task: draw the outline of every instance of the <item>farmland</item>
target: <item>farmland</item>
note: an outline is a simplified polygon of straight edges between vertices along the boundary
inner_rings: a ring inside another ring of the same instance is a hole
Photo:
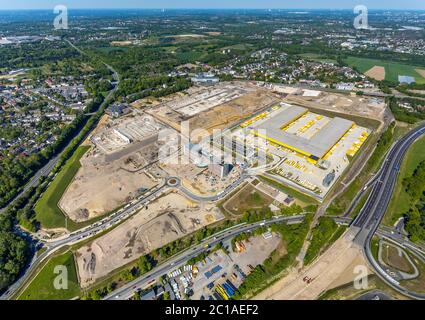
[[[398,76],[400,75],[411,76],[415,78],[417,83],[425,83],[425,78],[415,69],[420,69],[422,68],[409,65],[393,62],[373,59],[352,57],[348,57],[345,61],[349,66],[356,68],[359,72],[363,73],[367,73],[368,71],[376,66],[385,67],[385,80],[393,82],[398,82]]]

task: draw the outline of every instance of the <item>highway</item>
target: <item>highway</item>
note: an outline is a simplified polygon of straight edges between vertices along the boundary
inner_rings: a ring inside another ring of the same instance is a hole
[[[188,260],[199,255],[206,250],[206,246],[213,247],[223,241],[229,240],[241,233],[251,231],[262,226],[268,226],[277,223],[286,222],[290,224],[300,223],[304,220],[304,215],[299,215],[290,217],[282,216],[250,224],[241,224],[225,230],[210,237],[205,239],[199,244],[191,247],[174,257],[173,257],[154,269],[135,280],[120,288],[104,298],[104,300],[127,300],[131,298],[136,291],[147,286],[149,282],[162,276],[186,264]]]
[[[372,254],[370,247],[372,239],[378,229],[391,201],[401,165],[405,155],[410,146],[420,137],[425,133],[425,124],[422,124],[411,131],[406,135],[395,143],[386,157],[382,167],[377,175],[371,192],[365,204],[359,214],[351,224],[351,228],[358,232],[354,240],[362,249],[367,260],[380,278],[397,291],[405,295],[415,299],[425,299],[425,295],[416,293],[405,289],[395,280],[388,275],[375,260]],[[412,244],[408,244],[412,250],[418,249]],[[392,239],[399,243],[401,241],[400,237],[397,239]]]

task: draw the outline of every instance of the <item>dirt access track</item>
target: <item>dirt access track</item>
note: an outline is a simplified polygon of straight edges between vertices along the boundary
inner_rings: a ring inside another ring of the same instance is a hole
[[[256,296],[254,299],[263,300],[314,300],[318,298],[320,294],[339,285],[353,280],[356,275],[353,271],[357,265],[367,265],[363,258],[361,251],[352,241],[355,235],[350,229],[329,248],[326,252],[310,265],[300,270],[293,270],[286,276]],[[313,280],[309,285],[303,279],[307,277]]]
[[[92,284],[116,269],[123,266],[148,253],[208,225],[224,218],[219,209],[212,205],[199,204],[191,201],[182,195],[173,192],[159,198],[140,211],[134,216],[107,234],[80,248],[75,254],[80,284],[83,288]]]

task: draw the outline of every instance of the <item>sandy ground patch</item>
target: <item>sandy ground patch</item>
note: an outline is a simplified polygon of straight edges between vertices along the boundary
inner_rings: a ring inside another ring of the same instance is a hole
[[[178,105],[183,103],[178,97],[174,100],[164,99],[163,103],[146,111],[149,114],[178,131],[181,131],[181,124],[187,120],[190,132],[199,129],[207,130],[210,135],[214,129],[222,129],[231,127],[240,121],[265,108],[279,102],[279,100],[272,92],[245,82],[230,82],[220,84],[210,88],[197,88],[187,91],[192,98],[198,102],[190,103],[185,107],[179,108]],[[193,109],[189,115],[184,113],[183,110],[187,111],[191,108],[196,108],[199,112]],[[213,94],[213,90],[219,90],[224,89],[222,93]],[[237,98],[232,99],[232,94],[236,94]],[[247,93],[239,93],[244,90]]]
[[[358,273],[355,272],[356,267],[360,265],[363,265],[367,267],[367,264],[364,259],[363,255],[358,255],[352,262],[336,280],[330,284],[328,288],[325,290],[328,290],[344,285],[348,283],[353,283],[354,280]],[[371,270],[368,267],[368,274],[372,274]]]
[[[415,71],[423,77],[425,78],[425,69],[415,69]]]
[[[207,35],[214,36],[218,36],[222,34],[221,32],[206,32]]]
[[[215,206],[196,203],[177,193],[170,193],[153,202],[143,209],[130,219],[107,234],[78,250],[76,254],[79,275],[82,287],[86,287],[112,271],[152,251],[208,225],[224,218],[220,212]]]
[[[327,93],[318,97],[305,97],[294,95],[288,95],[284,100],[285,102],[294,103],[309,108],[316,109],[320,109],[352,115],[355,115],[382,120],[384,116],[386,105],[384,100],[379,98],[373,98],[353,96],[348,96],[340,94]]]
[[[253,299],[266,300],[313,300],[318,298],[320,294],[328,289],[336,283],[340,277],[346,278],[351,273],[350,269],[362,255],[360,249],[354,245],[352,241],[354,234],[349,230],[347,233],[333,244],[319,259],[310,266],[301,270],[292,270],[289,275],[279,281],[259,294]],[[302,280],[306,277],[314,279],[309,285]]]
[[[381,81],[385,79],[386,73],[385,68],[381,66],[374,66],[366,72],[364,74],[369,77],[379,81]]]
[[[196,129],[201,128],[207,131],[211,134],[214,129],[222,129],[231,127],[246,118],[257,112],[278,102],[276,98],[268,92],[262,89],[248,93],[241,97],[229,102],[201,113],[193,117],[189,120],[189,124],[191,131]]]
[[[148,173],[148,169],[142,169],[147,163],[142,151],[138,151],[124,157],[111,162],[104,162],[104,155],[100,153],[94,148],[84,155],[81,161],[82,166],[62,197],[59,203],[60,208],[74,221],[79,222],[86,221],[110,212],[123,204],[142,194],[145,190],[151,188],[160,182]]]

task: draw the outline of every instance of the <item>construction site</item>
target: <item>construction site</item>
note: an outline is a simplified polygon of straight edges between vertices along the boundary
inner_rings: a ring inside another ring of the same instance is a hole
[[[353,121],[340,117],[331,117],[320,114],[318,110],[311,110],[307,108],[282,102],[244,122],[232,134],[249,143],[257,137],[264,139],[266,152],[276,159],[272,165],[268,166],[267,172],[287,184],[321,201],[349,165],[350,161],[354,158],[370,135],[373,130],[360,126]]]
[[[191,132],[197,129],[202,129],[211,134],[214,129],[224,129],[229,128],[260,110],[272,105],[278,101],[278,97],[270,91],[247,82],[231,82],[229,83],[221,83],[195,92],[190,95],[162,103],[150,108],[146,112],[166,124],[178,131],[181,132],[181,124],[187,121]]]
[[[158,139],[158,133],[163,127],[148,115],[135,113],[118,119],[109,118],[104,121],[100,122],[94,133],[86,143],[92,148],[80,159],[81,167],[61,198],[58,205],[69,218],[76,222],[84,222],[110,212],[140,196],[148,190],[160,183],[166,174],[157,164],[159,148]]]
[[[218,208],[213,205],[194,202],[178,193],[171,192],[161,196],[142,209],[132,217],[107,234],[80,248],[75,255],[80,283],[83,288],[88,286],[118,268],[169,243],[192,233],[199,229],[223,219],[224,217]]]

